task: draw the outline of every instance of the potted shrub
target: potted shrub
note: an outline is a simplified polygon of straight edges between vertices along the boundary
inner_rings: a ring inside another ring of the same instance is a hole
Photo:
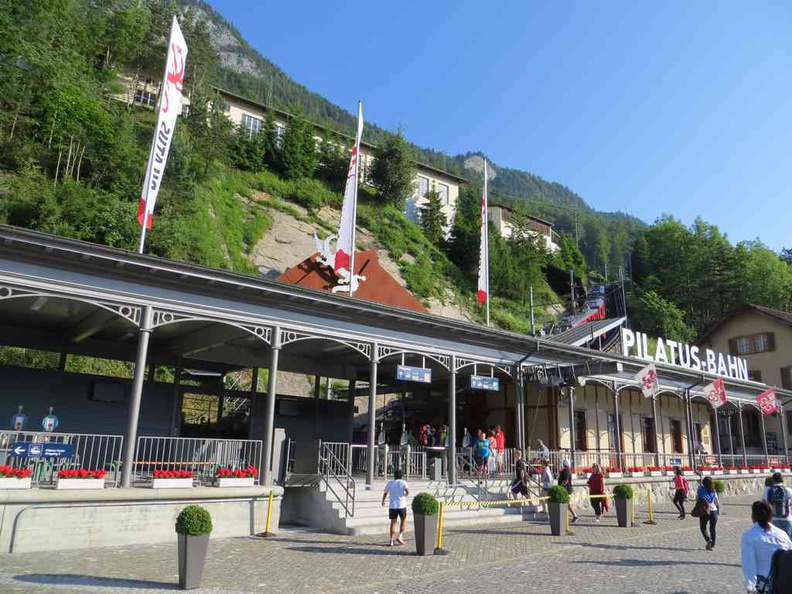
[[[554,536],[560,536],[566,532],[566,520],[568,512],[568,506],[570,498],[568,491],[563,486],[555,485],[548,492],[548,510],[551,527],[551,534]]]
[[[193,484],[193,472],[180,470],[154,470],[151,485],[152,488],[192,488]]]
[[[631,486],[627,485],[617,485],[613,488],[613,492],[619,527],[631,527],[632,521],[633,499],[633,490]]]
[[[630,467],[627,469],[628,473],[628,476],[633,477],[643,477],[644,475],[644,468],[639,466],[635,466],[637,467]]]
[[[621,469],[618,467],[607,467],[606,470],[606,474],[607,478],[621,478],[623,475]]]
[[[58,471],[58,478],[56,485],[56,490],[69,489],[104,489],[105,485],[104,478],[108,471],[104,470],[67,469]]]
[[[725,481],[721,480],[715,480],[713,481],[715,490],[718,495],[724,494],[726,489],[726,485]]]
[[[658,466],[649,466],[647,469],[649,473],[649,476],[653,477],[657,477],[662,476],[663,472],[662,468]]]
[[[411,506],[414,518],[416,551],[418,555],[423,556],[433,555],[435,546],[437,533],[439,504],[438,500],[430,493],[423,492],[418,494],[413,498]]]
[[[216,486],[221,488],[228,487],[254,486],[257,473],[256,466],[250,465],[244,469],[218,468],[216,472]]]
[[[32,471],[28,468],[14,468],[3,464],[0,468],[0,489],[30,489],[32,481],[31,477]]]
[[[208,547],[209,536],[213,528],[210,514],[207,510],[197,505],[190,505],[183,509],[178,515],[175,526],[178,537],[178,552],[179,586],[183,590],[199,588]]]
[[[709,466],[700,466],[699,469],[701,473],[702,476],[707,476],[711,474],[712,474],[712,468]]]

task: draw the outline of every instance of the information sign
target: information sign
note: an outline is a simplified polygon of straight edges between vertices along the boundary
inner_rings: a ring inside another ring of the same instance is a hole
[[[11,449],[11,455],[15,457],[28,458],[72,458],[74,448],[73,444],[51,444],[27,442],[13,442]]]
[[[470,387],[473,389],[495,391],[499,391],[499,378],[487,376],[471,375],[470,378]]]
[[[682,458],[680,457],[673,457],[669,459],[669,464],[672,466],[681,466],[682,464]]]
[[[432,370],[429,368],[421,368],[402,365],[397,365],[397,380],[424,383],[431,383],[432,379]]]

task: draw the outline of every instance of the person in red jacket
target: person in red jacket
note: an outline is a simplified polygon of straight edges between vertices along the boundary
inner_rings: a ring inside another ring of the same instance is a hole
[[[590,495],[605,495],[605,487],[604,478],[599,465],[595,463],[592,467],[592,473],[587,482]],[[604,498],[600,497],[592,498],[591,500],[592,507],[595,513],[595,521],[599,523],[603,510],[603,506]]]
[[[499,424],[495,428],[495,437],[497,452],[497,464],[499,473],[503,473],[505,465],[505,434]]]

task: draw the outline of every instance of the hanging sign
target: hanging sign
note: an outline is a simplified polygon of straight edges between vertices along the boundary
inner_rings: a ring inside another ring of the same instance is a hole
[[[402,365],[397,365],[397,380],[424,383],[431,383],[432,379],[432,370],[429,368],[421,368]]]
[[[779,407],[776,398],[776,392],[774,388],[770,388],[763,392],[756,397],[756,401],[765,416],[771,415],[777,412]]]
[[[73,455],[74,444],[48,444],[28,442],[14,442],[11,447],[11,455],[15,457],[36,458],[71,458]]]
[[[657,372],[654,364],[650,364],[638,372],[635,377],[636,380],[640,382],[642,392],[645,397],[649,398],[655,396],[659,390],[659,382]]]
[[[52,432],[57,428],[59,424],[59,420],[57,416],[52,414],[49,414],[42,419],[41,426],[45,432]]]
[[[707,400],[713,407],[715,409],[726,403],[727,399],[726,391],[723,379],[720,378],[704,387],[704,395]]]
[[[470,387],[473,389],[493,391],[499,391],[499,378],[487,376],[471,375],[470,378]]]
[[[675,365],[698,371],[703,371],[718,375],[735,379],[748,380],[748,365],[747,360],[739,357],[717,353],[709,349],[701,349],[697,346],[674,341],[669,339],[657,338],[654,353],[650,352],[649,339],[646,334],[622,327],[621,332],[623,354],[650,361]]]
[[[20,412],[12,416],[11,421],[11,427],[16,431],[22,431],[27,423],[27,416]]]

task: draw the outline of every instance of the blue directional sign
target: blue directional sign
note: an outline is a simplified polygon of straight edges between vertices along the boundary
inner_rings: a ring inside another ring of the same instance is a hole
[[[682,464],[682,458],[680,457],[674,457],[669,459],[669,464],[672,466],[681,466]]]
[[[11,448],[11,453],[14,457],[37,458],[71,458],[74,452],[74,448],[73,444],[50,444],[26,442],[14,442]]]
[[[424,383],[431,383],[432,379],[432,370],[429,368],[421,368],[402,365],[397,365],[397,380]]]
[[[473,389],[493,391],[499,391],[499,378],[487,376],[471,375],[470,378],[470,387]]]

